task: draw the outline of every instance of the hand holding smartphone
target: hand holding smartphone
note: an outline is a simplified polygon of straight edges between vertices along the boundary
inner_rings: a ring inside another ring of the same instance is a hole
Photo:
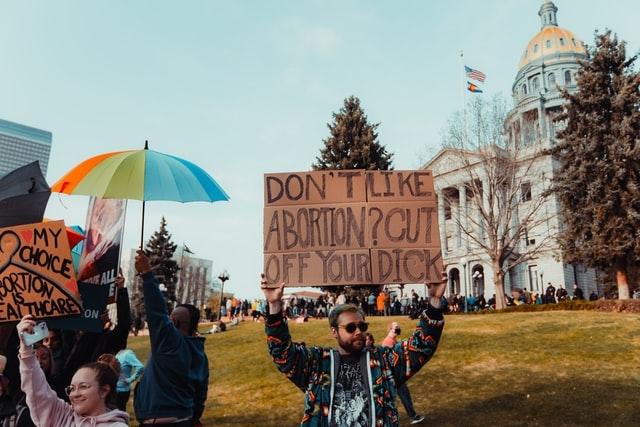
[[[33,327],[33,333],[23,332],[22,334],[22,338],[26,346],[27,345],[32,345],[42,340],[48,336],[48,328],[46,323],[42,322]]]

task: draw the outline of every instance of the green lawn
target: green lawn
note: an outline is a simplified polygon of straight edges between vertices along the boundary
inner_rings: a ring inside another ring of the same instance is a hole
[[[640,315],[605,313],[591,311],[571,312],[554,312],[448,316],[442,340],[435,356],[409,384],[416,410],[426,416],[425,425],[606,425],[611,426],[640,425]],[[276,370],[267,352],[263,325],[248,321],[222,334],[208,335],[206,345],[210,363],[210,387],[204,421],[205,425],[226,426],[295,426],[302,417],[303,394]],[[333,345],[326,320],[290,325],[295,340],[314,344]],[[148,337],[130,338],[130,345],[143,361],[148,356]],[[379,342],[384,337],[388,318],[369,318],[372,332]],[[411,329],[415,322],[404,317],[397,317],[405,332]],[[399,401],[401,420],[406,424],[407,417]]]

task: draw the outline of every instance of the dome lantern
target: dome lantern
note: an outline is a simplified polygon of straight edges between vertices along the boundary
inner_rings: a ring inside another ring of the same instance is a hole
[[[586,50],[582,42],[576,38],[572,32],[564,28],[558,26],[557,19],[557,13],[558,9],[551,0],[544,0],[538,12],[541,20],[541,30],[529,42],[522,55],[517,68],[521,70],[530,64],[544,60],[546,64],[561,57],[571,57],[579,59],[586,59]]]
[[[552,26],[558,27],[556,13],[558,9],[555,5],[551,0],[544,0],[544,1],[539,10],[538,14],[541,19],[541,30],[547,27]]]

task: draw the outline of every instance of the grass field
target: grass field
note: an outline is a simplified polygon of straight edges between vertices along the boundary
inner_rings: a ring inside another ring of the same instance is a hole
[[[425,425],[451,426],[486,425],[575,425],[640,426],[640,315],[585,311],[448,316],[440,345],[434,358],[409,383],[416,410],[426,416]],[[263,325],[248,321],[222,334],[207,335],[206,347],[210,363],[210,386],[204,421],[205,425],[226,426],[293,426],[300,423],[304,395],[276,370],[267,352]],[[330,346],[334,345],[326,319],[300,324],[289,324],[295,341]],[[390,318],[369,318],[376,341],[381,342]],[[144,362],[148,354],[148,337],[130,338],[130,345]],[[397,317],[405,334],[413,328],[414,322],[405,317]],[[398,401],[402,424],[408,424],[406,413]]]

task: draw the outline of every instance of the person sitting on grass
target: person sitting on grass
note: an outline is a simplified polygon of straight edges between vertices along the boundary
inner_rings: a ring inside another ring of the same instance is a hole
[[[261,288],[268,302],[269,312],[265,326],[269,351],[278,369],[299,388],[306,393],[304,414],[301,426],[333,425],[360,426],[380,425],[399,426],[398,414],[394,401],[398,387],[410,379],[434,354],[441,336],[444,323],[441,301],[447,282],[445,273],[442,282],[426,284],[430,292],[429,306],[420,315],[416,330],[409,338],[397,343],[391,348],[377,347],[365,348],[365,334],[368,328],[364,313],[360,307],[350,304],[337,305],[329,314],[329,324],[332,336],[336,339],[338,349],[308,347],[303,343],[293,343],[282,310],[283,283],[276,287],[269,287],[263,277]]]

